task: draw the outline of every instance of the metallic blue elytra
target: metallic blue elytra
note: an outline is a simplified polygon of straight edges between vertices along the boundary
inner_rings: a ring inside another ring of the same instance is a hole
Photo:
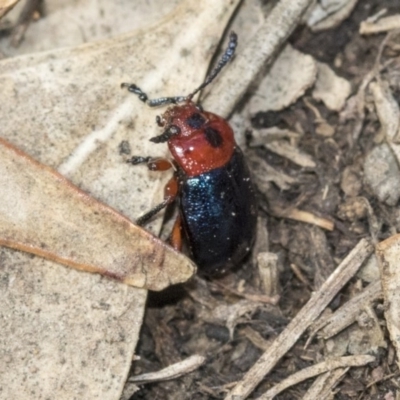
[[[182,171],[179,178],[180,188],[180,211],[190,250],[201,272],[207,275],[219,274],[237,265],[248,253],[253,243],[255,236],[257,217],[257,208],[255,192],[250,178],[250,174],[242,153],[240,149],[236,147],[229,162],[224,166],[193,177],[186,176]]]

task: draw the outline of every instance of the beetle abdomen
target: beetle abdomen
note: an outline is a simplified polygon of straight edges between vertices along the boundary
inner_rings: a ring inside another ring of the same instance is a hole
[[[183,225],[187,235],[189,247],[200,270],[207,274],[221,273],[238,264],[250,250],[255,237],[257,214],[257,207],[254,189],[250,179],[250,175],[241,150],[236,147],[230,161],[224,166],[193,177],[182,177],[180,200],[180,210],[183,221]]]

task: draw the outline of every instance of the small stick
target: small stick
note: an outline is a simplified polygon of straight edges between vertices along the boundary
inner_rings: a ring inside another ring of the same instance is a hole
[[[327,400],[332,398],[332,391],[343,378],[350,368],[348,367],[344,368],[339,368],[332,371],[327,372],[318,376],[312,384],[308,389],[306,393],[303,395],[302,400],[309,400],[322,399]]]
[[[286,389],[303,381],[313,377],[338,368],[355,367],[359,367],[369,363],[375,361],[375,357],[370,355],[358,355],[354,356],[347,356],[328,360],[317,364],[299,371],[293,374],[279,383],[259,397],[255,400],[270,400]]]
[[[359,293],[345,303],[328,318],[324,318],[323,320],[317,321],[307,342],[307,345],[318,331],[320,336],[326,340],[340,332],[353,323],[359,315],[361,310],[376,300],[383,298],[383,295],[380,279],[370,284]]]
[[[197,355],[194,355],[180,362],[171,365],[159,371],[155,372],[148,373],[135,376],[129,378],[129,382],[133,382],[137,384],[143,384],[151,382],[165,381],[168,380],[175,379],[181,376],[189,373],[199,368],[205,361],[205,357]]]
[[[333,231],[334,227],[334,223],[326,218],[320,217],[308,211],[301,210],[297,208],[292,208],[284,209],[278,206],[271,205],[271,208],[274,214],[280,217],[294,220],[314,225],[329,231]]]

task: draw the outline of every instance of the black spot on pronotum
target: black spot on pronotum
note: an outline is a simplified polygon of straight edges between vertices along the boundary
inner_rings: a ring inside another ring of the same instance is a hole
[[[204,125],[205,121],[204,117],[200,114],[199,113],[195,113],[188,117],[186,121],[186,122],[190,128],[197,129],[199,129]]]
[[[204,129],[204,132],[207,140],[210,144],[212,147],[217,148],[221,146],[223,141],[223,139],[219,131],[211,127],[208,127]]]

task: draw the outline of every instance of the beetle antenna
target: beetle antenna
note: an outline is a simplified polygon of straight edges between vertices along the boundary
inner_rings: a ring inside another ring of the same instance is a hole
[[[238,38],[236,33],[232,31],[230,34],[228,46],[220,59],[217,65],[206,78],[204,82],[200,86],[187,96],[164,97],[155,99],[149,99],[146,93],[143,92],[137,85],[129,83],[122,83],[120,88],[127,88],[129,92],[136,94],[140,100],[147,104],[151,107],[156,107],[161,105],[170,104],[175,104],[190,100],[200,91],[212,82],[224,67],[232,58],[235,52],[237,45],[237,40]]]
[[[226,64],[230,61],[234,54],[237,46],[237,34],[232,31],[229,37],[229,42],[227,47],[217,65],[206,78],[204,82],[200,86],[187,96],[186,100],[191,100],[195,94],[204,88],[213,81]]]

